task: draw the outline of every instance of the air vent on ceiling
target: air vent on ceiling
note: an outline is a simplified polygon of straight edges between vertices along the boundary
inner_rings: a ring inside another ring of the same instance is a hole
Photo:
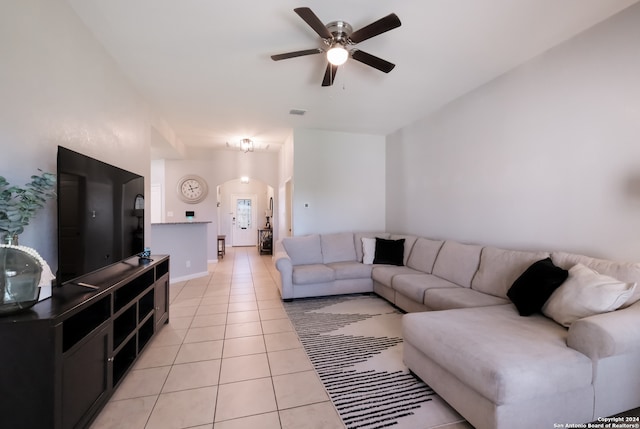
[[[301,116],[305,115],[306,111],[307,110],[299,109],[291,109],[289,113],[292,115],[296,115]]]

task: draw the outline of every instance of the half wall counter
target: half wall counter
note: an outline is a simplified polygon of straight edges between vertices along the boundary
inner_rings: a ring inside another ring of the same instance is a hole
[[[211,221],[183,221],[185,222],[151,223],[151,249],[154,253],[167,254],[171,256],[170,263],[171,282],[184,281],[208,275],[208,255],[207,230]]]

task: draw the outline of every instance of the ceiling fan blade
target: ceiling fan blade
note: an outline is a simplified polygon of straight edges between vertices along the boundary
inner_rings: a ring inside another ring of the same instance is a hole
[[[354,49],[351,54],[353,59],[363,63],[379,70],[388,74],[396,65],[385,60],[360,50]]]
[[[271,59],[275,61],[303,56],[321,53],[324,52],[320,49],[316,48],[312,49],[297,51],[274,55],[271,56]]]
[[[330,39],[333,37],[324,24],[314,13],[310,8],[306,7],[300,7],[293,10],[323,39]]]
[[[394,12],[356,31],[351,34],[349,38],[353,43],[358,43],[398,27],[402,24],[401,23],[398,17]]]
[[[322,86],[324,87],[333,85],[338,67],[338,66],[328,63],[327,66],[325,74],[323,79]]]

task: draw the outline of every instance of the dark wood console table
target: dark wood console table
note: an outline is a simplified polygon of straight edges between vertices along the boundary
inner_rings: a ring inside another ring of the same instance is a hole
[[[260,254],[272,254],[272,249],[273,233],[272,229],[258,229],[258,249]]]
[[[83,277],[79,282],[97,286],[96,291],[71,283],[53,289],[52,297],[38,303],[31,309],[11,315],[0,316],[0,427],[15,429],[49,428],[54,429],[87,428],[97,415],[150,340],[169,319],[169,256],[151,256],[153,261],[140,263],[136,256]]]

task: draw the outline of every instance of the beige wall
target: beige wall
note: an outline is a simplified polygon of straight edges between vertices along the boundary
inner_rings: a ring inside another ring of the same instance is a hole
[[[640,261],[640,57],[638,49],[640,37],[640,4],[631,8],[470,93],[423,120],[403,128],[387,138],[387,230],[518,248],[562,249],[598,256]]]

